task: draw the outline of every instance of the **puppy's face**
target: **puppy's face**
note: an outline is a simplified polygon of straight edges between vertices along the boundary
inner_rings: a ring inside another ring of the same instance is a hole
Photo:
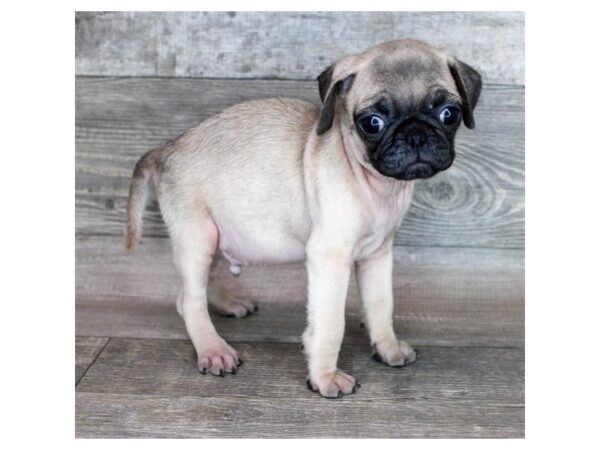
[[[412,180],[418,178],[428,178],[449,167],[452,163],[455,155],[453,146],[455,133],[461,121],[461,107],[460,98],[439,85],[433,85],[424,93],[415,98],[408,97],[400,98],[386,91],[377,92],[373,97],[359,104],[353,113],[353,131],[361,139],[368,162],[379,172],[386,176],[404,180]]]
[[[402,180],[428,178],[449,167],[454,159],[454,136],[462,120],[471,129],[474,125],[472,113],[481,88],[480,77],[473,69],[438,50],[416,41],[395,41],[368,50],[363,54],[346,58],[331,68],[329,76],[333,78],[340,63],[337,85],[331,87],[329,93],[338,99],[338,107],[333,106],[342,133],[360,152],[359,159],[362,165],[368,166],[384,176]],[[320,78],[321,83],[327,75],[325,71]],[[327,97],[322,108],[327,106]],[[316,131],[323,133],[323,127]]]

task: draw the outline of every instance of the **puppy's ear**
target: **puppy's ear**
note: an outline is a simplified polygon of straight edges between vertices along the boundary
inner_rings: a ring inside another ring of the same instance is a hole
[[[468,65],[452,57],[449,61],[449,68],[462,100],[462,108],[463,120],[466,126],[471,129],[475,127],[473,112],[478,100],[482,86],[482,82],[480,74]]]
[[[331,66],[318,76],[320,96],[323,102],[316,130],[317,135],[321,135],[330,129],[333,123],[335,111],[335,105],[337,97],[341,95],[345,95],[350,89],[353,83],[356,74],[352,74],[341,80],[336,81],[334,85],[331,88],[333,68]]]
[[[328,67],[317,77],[320,97],[322,102],[323,102],[326,94],[330,86],[332,79],[334,67],[333,64]]]

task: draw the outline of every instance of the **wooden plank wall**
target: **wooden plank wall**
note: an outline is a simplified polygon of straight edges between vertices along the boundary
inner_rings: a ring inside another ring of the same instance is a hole
[[[447,49],[466,61],[473,62],[488,83],[524,85],[524,14],[517,12],[228,12],[193,12],[189,13],[149,12],[107,13],[85,12],[76,15],[76,70],[78,75],[176,77],[290,79],[314,80],[319,71],[336,59],[383,41],[408,37],[423,40]]]
[[[115,322],[109,313],[102,322],[94,322],[98,305],[127,301],[132,321],[139,312],[135,305],[163,307],[172,302],[177,280],[172,271],[168,246],[164,242],[165,231],[156,203],[152,202],[146,214],[142,254],[123,262],[120,246],[129,176],[138,157],[147,150],[171,139],[198,121],[241,100],[275,96],[291,96],[319,102],[315,76],[336,58],[384,40],[411,36],[447,48],[483,73],[485,86],[476,113],[476,130],[461,129],[457,138],[457,161],[449,171],[418,184],[413,205],[396,237],[396,303],[410,333],[425,342],[467,341],[469,337],[486,345],[523,342],[524,173],[524,15],[520,13],[407,13],[397,12],[373,13],[199,13],[76,13],[76,213],[78,333],[103,336],[99,330]],[[253,277],[241,277],[235,289],[248,290],[257,298],[272,299],[279,288],[275,274],[284,274],[290,282],[284,290],[298,302],[304,298],[302,265],[284,268],[251,270]],[[167,336],[184,336],[170,315],[174,326],[166,325]],[[440,327],[431,336],[425,334],[433,319]],[[162,283],[148,273],[164,276]],[[84,315],[85,308],[92,308],[96,313]],[[148,329],[139,330],[139,336],[148,336]],[[163,252],[153,260],[151,250]]]
[[[129,181],[134,163],[146,150],[162,144],[199,121],[239,101],[277,95],[298,97],[318,102],[316,83],[311,81],[174,79],[170,78],[85,78],[77,79],[77,229],[82,234],[121,234]],[[476,111],[477,128],[473,131],[461,129],[457,138],[457,160],[451,169],[418,184],[414,202],[397,237],[396,244],[435,246],[471,246],[501,248],[522,248],[524,211],[523,88],[489,84]],[[157,206],[153,204],[144,224],[146,236],[167,236]]]

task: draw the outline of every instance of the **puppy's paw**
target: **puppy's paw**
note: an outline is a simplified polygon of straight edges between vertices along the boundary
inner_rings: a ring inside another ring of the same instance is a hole
[[[414,349],[409,344],[404,341],[400,341],[394,338],[377,342],[373,345],[373,359],[378,362],[386,364],[395,367],[401,367],[416,361],[417,355]]]
[[[212,345],[208,346],[198,353],[197,368],[203,374],[211,373],[211,374],[224,377],[226,372],[235,375],[237,372],[237,368],[242,364],[242,360],[239,357],[237,351],[230,346],[223,340],[221,340]]]
[[[360,385],[354,377],[340,370],[336,370],[334,373],[322,374],[310,376],[307,380],[307,387],[314,392],[318,392],[321,396],[329,398],[338,398],[348,394],[353,394]]]
[[[222,297],[218,302],[213,303],[213,306],[216,312],[223,316],[230,317],[240,318],[254,314],[259,309],[252,301],[242,298],[237,298],[230,296]]]

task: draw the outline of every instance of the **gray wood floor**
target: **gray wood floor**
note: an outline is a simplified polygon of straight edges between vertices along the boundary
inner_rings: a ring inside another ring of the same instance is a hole
[[[145,238],[138,254],[130,257],[122,255],[119,237],[78,237],[76,241],[77,258],[76,359],[76,436],[82,437],[524,437],[524,377],[522,267],[506,263],[519,258],[518,252],[504,261],[489,257],[487,267],[466,262],[487,260],[476,253],[456,256],[456,267],[440,257],[440,249],[396,249],[396,330],[416,345],[421,358],[412,366],[395,370],[372,361],[366,334],[360,326],[355,287],[351,289],[347,314],[347,329],[340,357],[340,367],[355,375],[363,385],[356,395],[328,401],[305,389],[306,368],[299,342],[304,325],[303,270],[301,264],[270,268],[251,268],[238,279],[224,273],[221,278],[235,292],[245,292],[260,304],[258,314],[238,320],[214,316],[217,329],[241,353],[244,363],[237,375],[221,378],[197,373],[194,352],[173,304],[178,285],[170,259],[169,241],[163,238]]]
[[[237,375],[224,378],[200,375],[195,367],[193,347],[187,340],[110,338],[107,343],[82,338],[77,340],[77,347],[90,354],[90,346],[103,349],[77,385],[77,436],[82,437],[104,437],[108,435],[125,437],[398,437],[523,437],[523,351],[517,348],[419,346],[420,360],[408,368],[394,369],[379,364],[370,359],[368,343],[343,345],[339,366],[358,377],[363,385],[357,394],[337,400],[324,399],[309,391],[304,383],[305,364],[298,344],[259,342],[231,342],[243,355],[244,363]]]

